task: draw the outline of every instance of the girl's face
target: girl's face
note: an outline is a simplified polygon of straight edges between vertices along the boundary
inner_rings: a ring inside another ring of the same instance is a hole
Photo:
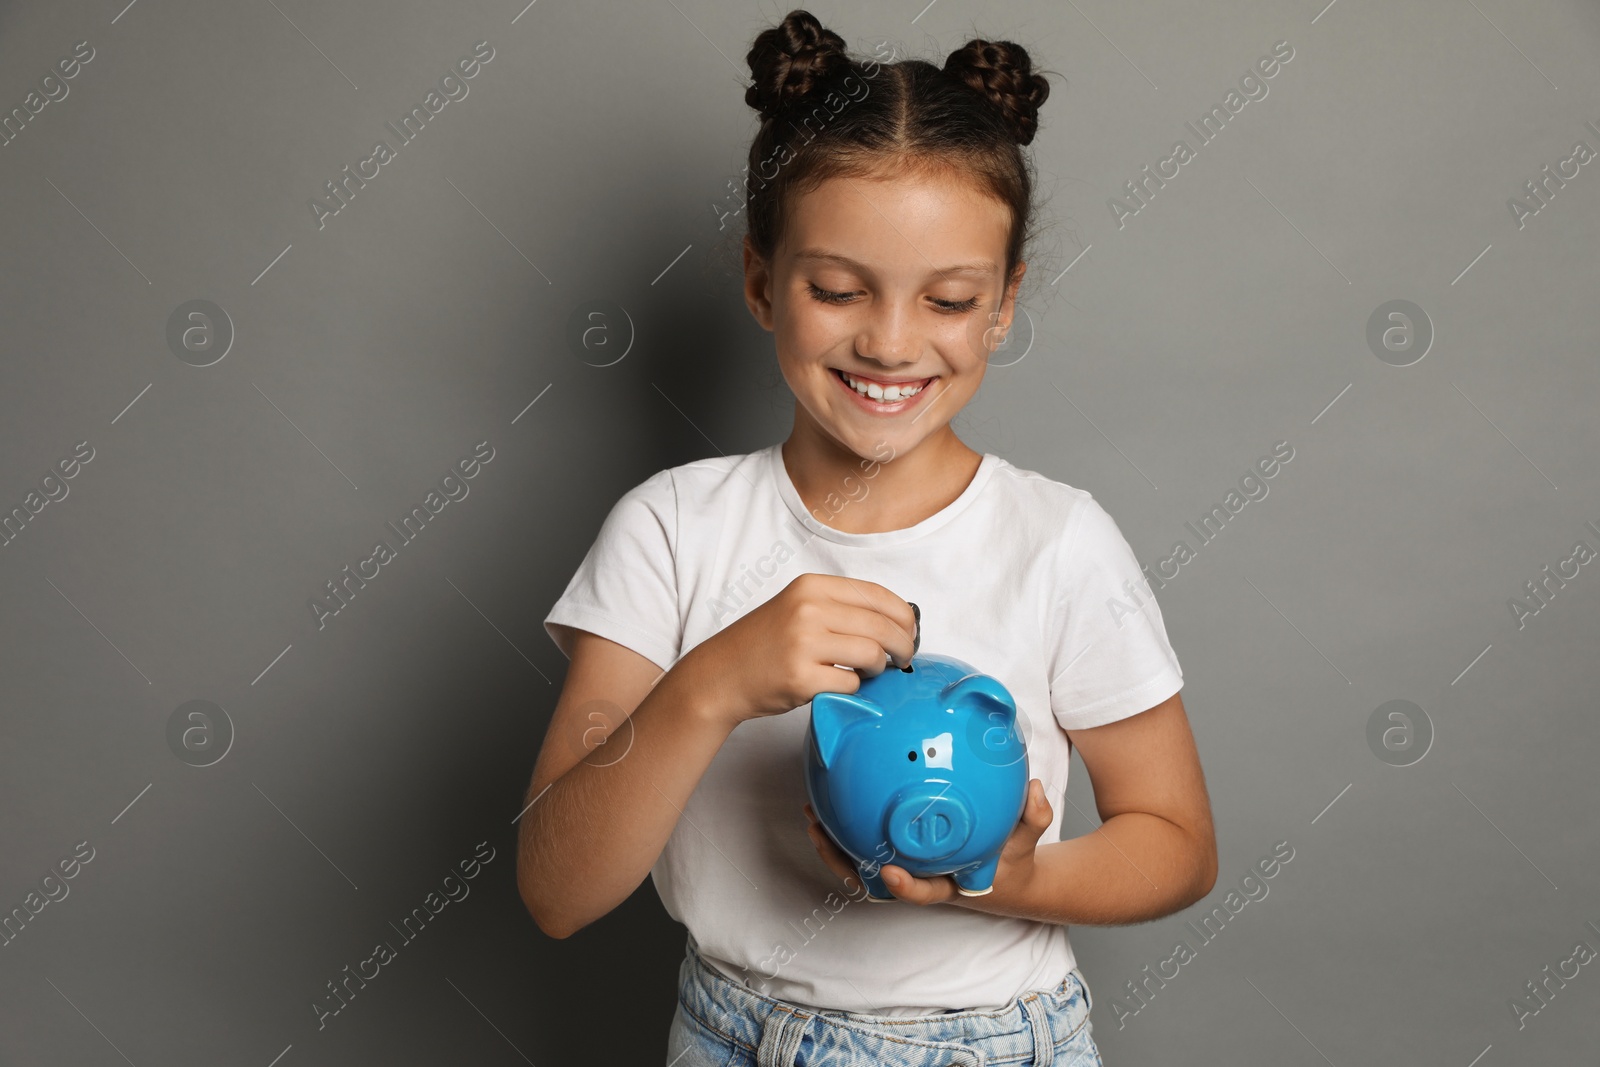
[[[882,458],[885,443],[900,457],[944,429],[979,388],[990,355],[1010,324],[1024,263],[1007,287],[1001,276],[1010,211],[956,175],[943,172],[928,176],[830,179],[792,202],[786,230],[770,264],[762,262],[745,243],[746,302],[759,323],[774,334],[781,372],[797,398],[797,432],[804,420],[858,456]],[[889,396],[862,395],[851,380],[875,393],[888,389]]]

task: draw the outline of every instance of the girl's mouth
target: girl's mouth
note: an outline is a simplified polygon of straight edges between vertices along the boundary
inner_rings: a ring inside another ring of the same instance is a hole
[[[851,383],[852,379],[844,372],[836,368],[830,368],[832,375],[842,388],[862,409],[874,414],[896,414],[906,411],[915,405],[937,376],[888,387],[892,391],[909,390],[908,394],[891,399],[884,396],[885,388],[876,383],[868,383],[863,379],[858,379],[869,391],[864,392]],[[876,398],[869,394],[874,391],[880,395]]]

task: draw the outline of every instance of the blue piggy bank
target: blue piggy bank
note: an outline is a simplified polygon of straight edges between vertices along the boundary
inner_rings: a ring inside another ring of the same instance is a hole
[[[951,656],[915,655],[906,670],[891,666],[876,676],[863,680],[856,694],[820,693],[812,700],[805,783],[811,805],[825,831],[854,862],[871,899],[893,900],[877,872],[890,862],[921,878],[950,874],[963,895],[980,896],[991,892],[1001,849],[1023,813],[1029,779],[1026,746],[1018,728],[1016,703],[1000,681]]]

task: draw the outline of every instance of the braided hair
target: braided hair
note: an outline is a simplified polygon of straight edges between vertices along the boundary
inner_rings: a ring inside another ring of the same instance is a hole
[[[1031,143],[1038,129],[1038,112],[1051,90],[1046,78],[1033,71],[1029,53],[1015,42],[974,39],[949,54],[942,68],[915,58],[887,64],[852,58],[843,39],[805,10],[794,10],[778,25],[759,33],[746,57],[753,78],[744,99],[762,118],[750,147],[746,177],[748,233],[756,253],[769,262],[781,236],[788,203],[829,178],[954,169],[1010,209],[1012,221],[1006,247],[1005,278],[1010,279],[1020,260],[1033,222],[1033,175],[1021,148]]]

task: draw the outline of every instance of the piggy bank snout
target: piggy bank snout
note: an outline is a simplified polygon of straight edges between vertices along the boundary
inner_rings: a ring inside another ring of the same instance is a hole
[[[890,843],[899,854],[916,861],[933,862],[954,854],[967,843],[973,832],[974,820],[971,806],[967,798],[947,783],[925,783],[902,790],[891,803],[887,815],[887,834]]]

